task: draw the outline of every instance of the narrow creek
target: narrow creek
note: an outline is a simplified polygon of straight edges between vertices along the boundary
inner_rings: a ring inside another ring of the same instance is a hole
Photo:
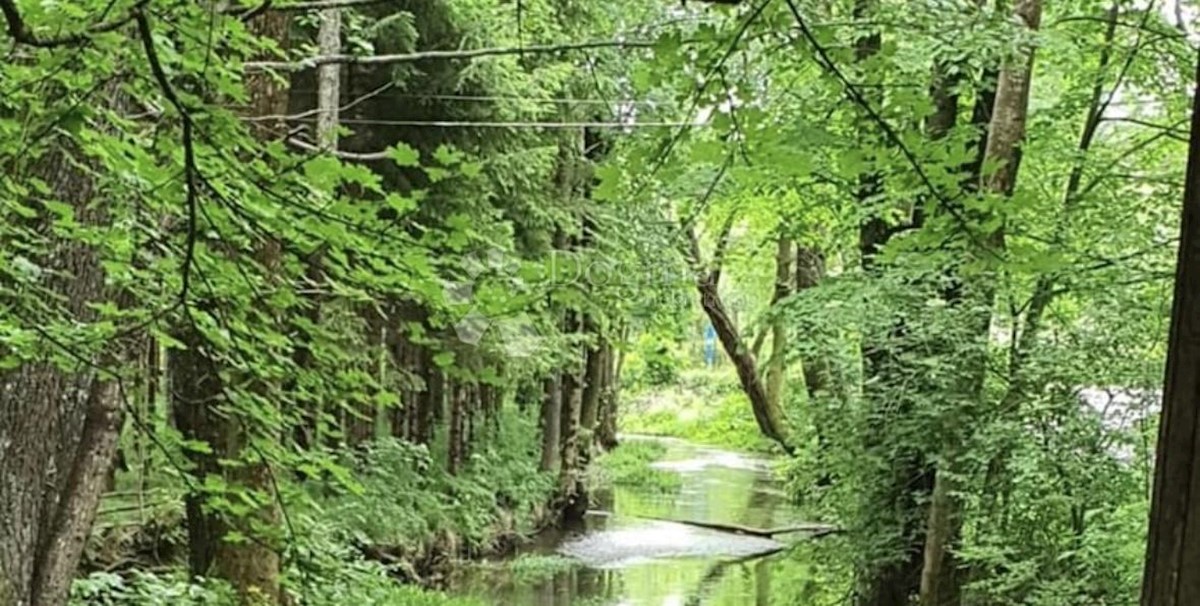
[[[667,446],[666,455],[654,467],[680,475],[680,489],[666,492],[649,488],[619,486],[601,488],[595,496],[599,504],[581,528],[544,534],[529,551],[540,554],[557,554],[578,560],[579,567],[525,579],[504,569],[475,569],[466,573],[453,584],[454,593],[474,595],[493,605],[574,606],[600,606],[771,605],[773,571],[781,563],[778,556],[754,557],[781,546],[771,539],[733,534],[656,520],[663,518],[773,529],[804,521],[791,506],[770,469],[770,461],[677,440],[626,436],[626,440],[655,439]]]

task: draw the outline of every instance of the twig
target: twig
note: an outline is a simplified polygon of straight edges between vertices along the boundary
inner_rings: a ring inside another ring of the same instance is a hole
[[[314,56],[297,62],[275,61],[259,61],[245,62],[244,67],[249,71],[276,70],[285,71],[300,71],[330,64],[386,65],[415,62],[434,59],[469,59],[492,56],[516,55],[530,53],[552,53],[568,51],[613,48],[621,49],[632,48],[653,48],[657,43],[650,41],[626,40],[607,40],[550,45],[539,45],[524,47],[494,47],[474,49],[442,50],[421,51],[412,53],[362,56],[342,54]]]

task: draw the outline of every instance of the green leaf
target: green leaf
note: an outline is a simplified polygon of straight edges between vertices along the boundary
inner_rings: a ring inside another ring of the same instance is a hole
[[[419,166],[420,154],[416,149],[403,142],[397,142],[389,151],[389,156],[399,167],[415,167]]]

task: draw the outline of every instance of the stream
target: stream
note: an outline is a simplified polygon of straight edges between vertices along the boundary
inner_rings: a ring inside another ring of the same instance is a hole
[[[739,525],[757,528],[777,528],[804,521],[790,506],[777,480],[773,477],[768,460],[671,439],[624,436],[624,440],[655,439],[667,446],[666,456],[653,466],[680,476],[681,488],[666,492],[648,488],[621,486],[600,488],[594,496],[597,511],[590,512],[581,528],[545,533],[525,552],[562,555],[577,560],[580,565],[570,570],[524,576],[505,569],[474,569],[453,583],[452,592],[473,595],[493,605],[570,606],[610,606],[772,605],[772,580],[782,561],[778,555],[756,556],[777,551],[781,544],[772,539],[728,533],[652,519],[659,518]]]

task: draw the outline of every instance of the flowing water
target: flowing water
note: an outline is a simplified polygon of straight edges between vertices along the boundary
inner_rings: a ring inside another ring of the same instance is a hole
[[[473,570],[455,583],[455,592],[476,595],[489,604],[545,606],[610,605],[617,606],[772,605],[773,581],[783,560],[776,553],[793,535],[785,535],[775,540],[662,521],[666,519],[737,525],[763,529],[784,527],[803,521],[786,499],[766,460],[664,438],[667,454],[655,467],[679,475],[683,485],[675,492],[619,486],[597,491],[598,510],[589,514],[581,528],[545,534],[532,549],[534,553],[557,554],[578,560],[579,566],[551,574],[522,576],[503,569]]]

